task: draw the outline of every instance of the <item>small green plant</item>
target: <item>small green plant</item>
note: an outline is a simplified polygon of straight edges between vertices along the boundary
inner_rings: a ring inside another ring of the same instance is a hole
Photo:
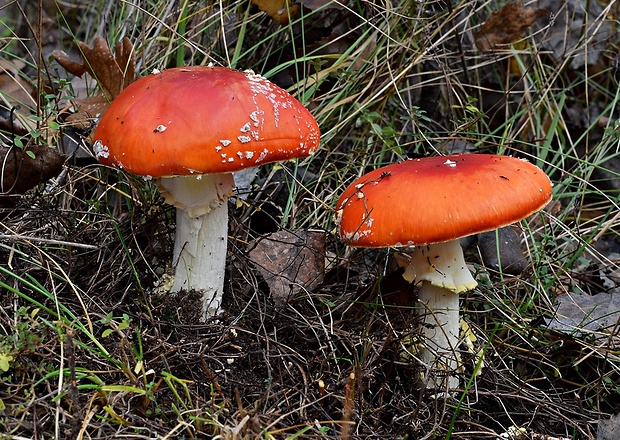
[[[41,335],[42,326],[37,316],[41,310],[37,308],[31,308],[23,306],[18,309],[10,334],[0,335],[0,370],[5,373],[9,371],[13,363],[18,357],[36,353],[43,340]]]
[[[120,317],[114,317],[112,312],[111,312],[99,321],[100,323],[110,327],[106,329],[102,332],[102,338],[107,338],[113,333],[118,333],[124,336],[122,331],[129,329],[132,321],[128,314],[124,314]]]

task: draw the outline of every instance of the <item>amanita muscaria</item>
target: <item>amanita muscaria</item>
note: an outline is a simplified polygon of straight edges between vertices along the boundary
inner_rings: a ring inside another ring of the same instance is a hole
[[[459,359],[456,353],[459,335],[459,293],[472,289],[477,285],[465,263],[459,238],[499,228],[519,221],[542,208],[552,199],[552,186],[550,180],[542,170],[525,160],[507,156],[476,154],[466,154],[413,159],[389,165],[370,172],[356,180],[343,192],[336,205],[338,231],[342,240],[350,246],[374,248],[385,247],[415,247],[408,253],[410,261],[406,264],[404,278],[416,283],[424,321],[425,347],[420,354],[429,374],[426,385],[431,388],[453,389],[458,386],[458,378],[455,374]]]
[[[320,137],[319,127],[310,112],[286,91],[251,71],[244,72],[220,67],[194,66],[157,71],[132,83],[117,96],[100,120],[94,135],[94,152],[100,163],[155,180],[166,201],[177,208],[176,233],[173,263],[176,267],[172,292],[191,289],[203,292],[203,318],[208,319],[219,313],[223,290],[227,243],[228,219],[227,200],[234,187],[232,172],[268,163],[310,156],[318,149]]]

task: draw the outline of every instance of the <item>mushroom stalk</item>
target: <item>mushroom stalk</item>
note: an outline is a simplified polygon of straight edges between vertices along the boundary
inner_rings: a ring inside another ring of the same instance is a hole
[[[420,312],[423,316],[423,347],[420,351],[421,360],[426,369],[425,380],[427,388],[438,389],[454,389],[458,387],[459,381],[455,373],[458,369],[459,357],[456,351],[459,338],[459,295],[445,288],[435,286],[426,281],[422,281],[419,285],[418,297],[420,305]]]
[[[409,254],[410,260],[406,266],[403,276],[409,282],[418,281],[418,296],[420,304],[420,312],[423,317],[423,325],[424,347],[421,351],[421,359],[427,370],[427,388],[452,390],[460,385],[456,373],[459,368],[459,357],[457,351],[460,324],[459,303],[459,293],[475,288],[477,284],[466,265],[459,240],[452,241],[417,247]]]
[[[234,184],[231,173],[191,176],[181,176],[160,179],[158,185],[167,202],[177,207],[176,220],[176,230],[173,263],[175,269],[174,282],[171,292],[178,292],[182,290],[193,290],[202,292],[202,315],[204,322],[219,314],[223,293],[227,246],[228,214],[227,198],[231,195]]]
[[[196,217],[191,217],[186,210],[177,209],[176,216],[176,235],[173,258],[173,264],[175,268],[174,282],[171,292],[177,292],[184,290],[194,290],[202,292],[202,316],[205,321],[218,314],[222,299],[227,247],[227,236],[228,214],[227,206],[223,204],[206,214]]]

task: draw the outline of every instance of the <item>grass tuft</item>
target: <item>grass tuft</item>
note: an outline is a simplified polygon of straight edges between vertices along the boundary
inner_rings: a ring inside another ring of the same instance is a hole
[[[9,2],[0,7],[0,139],[2,150],[25,151],[40,145],[66,155],[61,174],[19,195],[0,194],[0,380],[0,421],[6,437],[25,438],[365,438],[374,436],[393,438],[595,438],[595,423],[616,413],[620,400],[620,366],[618,326],[589,332],[562,331],[549,325],[560,299],[617,293],[619,213],[618,32],[616,2],[543,2],[559,9],[529,25],[518,39],[486,54],[475,47],[477,30],[505,1],[306,1],[285,25],[276,22],[251,1],[210,2],[122,0]],[[79,101],[99,92],[95,80],[70,76],[50,55],[59,48],[77,60],[74,41],[92,42],[102,36],[112,45],[126,37],[133,43],[138,74],[184,65],[219,65],[256,71],[285,88],[310,109],[323,131],[320,152],[299,162],[263,166],[245,198],[232,205],[224,314],[216,324],[199,324],[191,306],[195,293],[164,294],[172,250],[174,213],[162,200],[153,183],[98,166],[89,151],[88,133],[96,119],[76,128],[67,118]],[[414,287],[404,282],[393,261],[393,250],[346,249],[335,237],[334,204],[345,187],[367,171],[399,160],[453,152],[499,153],[524,157],[541,167],[554,181],[554,201],[540,214],[519,223],[519,236],[529,266],[519,275],[485,265],[475,242],[466,250],[480,286],[463,296],[462,387],[451,397],[440,399],[420,387],[422,369],[415,359],[420,337]],[[326,231],[325,268],[319,287],[302,289],[282,307],[272,301],[267,283],[248,257],[248,242],[282,228]],[[577,7],[591,8],[586,15],[575,12]]]

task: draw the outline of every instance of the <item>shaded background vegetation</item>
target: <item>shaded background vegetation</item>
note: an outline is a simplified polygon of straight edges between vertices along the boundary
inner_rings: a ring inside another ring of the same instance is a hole
[[[0,374],[0,423],[6,435],[24,438],[197,438],[374,437],[397,438],[597,438],[597,423],[618,412],[620,392],[617,321],[618,249],[618,6],[615,1],[537,1],[502,10],[502,1],[305,1],[284,10],[282,2],[100,1],[40,1],[9,1],[0,7],[0,123],[3,157],[0,251]],[[100,82],[68,73],[52,54],[59,49],[80,63],[76,40],[93,49],[97,36],[112,45],[128,38],[138,75],[180,65],[213,64],[256,71],[288,90],[312,111],[322,130],[322,148],[313,157],[294,163],[262,166],[256,179],[232,201],[224,313],[215,323],[198,324],[192,294],[171,297],[165,293],[175,219],[151,182],[96,165],[87,138],[96,120],[95,105],[107,103]],[[540,215],[519,225],[514,253],[525,262],[516,273],[485,257],[475,238],[467,242],[467,254],[480,286],[463,297],[464,333],[462,387],[452,397],[438,398],[420,387],[420,367],[415,360],[417,324],[414,287],[403,282],[389,250],[352,250],[339,243],[334,234],[333,205],[344,188],[362,173],[394,161],[452,152],[496,153],[523,156],[544,169],[554,182],[554,202]],[[249,257],[252,240],[283,229],[301,236],[311,229],[320,232],[325,242],[310,249],[326,256],[320,283],[302,286],[283,304],[274,302],[264,276]],[[606,325],[589,324],[593,303]]]

